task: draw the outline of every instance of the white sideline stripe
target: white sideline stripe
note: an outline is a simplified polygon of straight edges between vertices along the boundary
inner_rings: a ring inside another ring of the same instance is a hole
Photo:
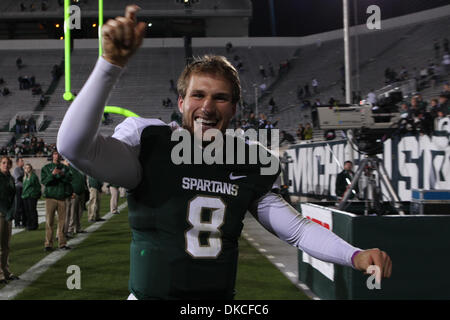
[[[309,287],[298,279],[294,273],[294,276],[290,278],[295,278],[296,280],[297,281],[293,281],[294,285],[298,288],[302,290],[310,299],[315,300],[322,300],[314,293],[313,293]],[[279,264],[283,267],[285,266],[281,263],[277,263],[272,261],[271,262],[279,268],[280,268]],[[264,255],[269,259],[274,259],[276,258],[272,255]],[[248,233],[243,233],[243,234],[248,241],[249,237],[248,239]],[[291,272],[285,272],[286,276],[290,276],[287,274]],[[250,243],[255,244],[255,241]]]
[[[0,290],[0,300],[10,300],[14,298],[37,279],[49,268],[68,253],[72,250],[56,250],[45,257],[22,274],[19,275],[20,279],[12,281]],[[113,216],[114,216],[110,211],[102,217],[105,221],[96,222],[84,230],[88,232],[80,234],[75,238],[70,240],[66,243],[69,246],[75,247],[85,240],[89,235],[97,230]],[[118,207],[119,211],[127,206],[127,201]]]
[[[289,277],[294,278],[297,276],[293,273],[291,272],[287,272],[285,274]]]

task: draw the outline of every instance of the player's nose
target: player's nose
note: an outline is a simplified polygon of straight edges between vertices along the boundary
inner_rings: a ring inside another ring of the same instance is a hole
[[[202,112],[207,116],[215,114],[216,109],[215,104],[213,100],[214,99],[206,98],[208,99],[204,99],[202,107]]]

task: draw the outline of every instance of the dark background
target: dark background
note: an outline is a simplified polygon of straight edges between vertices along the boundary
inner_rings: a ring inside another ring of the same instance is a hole
[[[276,36],[303,36],[342,28],[342,0],[273,0],[276,24]],[[368,6],[373,5],[378,5],[381,10],[381,20],[416,12],[450,4],[450,0],[349,0],[350,18],[351,25],[355,24],[355,19],[359,25],[365,22],[369,16],[366,12]],[[249,36],[272,36],[269,4],[269,0],[252,0],[253,6],[253,17],[250,24]],[[356,4],[356,10],[353,9]]]

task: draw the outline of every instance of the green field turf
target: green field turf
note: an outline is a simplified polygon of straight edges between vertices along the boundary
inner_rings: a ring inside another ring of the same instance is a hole
[[[131,236],[126,208],[119,215],[115,215],[101,227],[47,270],[43,275],[16,297],[16,299],[41,300],[59,299],[64,300],[88,300],[99,299],[106,300],[115,299],[124,300],[128,297],[129,248]],[[267,299],[271,300],[308,299],[306,295],[295,287],[283,274],[245,240],[240,239],[240,256],[236,288],[237,294],[235,299]],[[41,224],[38,230],[30,232],[24,231],[12,237],[11,246],[10,266],[12,271],[19,276],[47,254],[43,251],[45,225]],[[76,265],[80,267],[81,273],[81,289],[68,290],[66,283],[69,276],[66,272],[69,265]],[[102,215],[109,211],[109,196],[103,194],[101,207]],[[87,222],[87,215],[85,211],[82,224],[84,229],[91,224]]]

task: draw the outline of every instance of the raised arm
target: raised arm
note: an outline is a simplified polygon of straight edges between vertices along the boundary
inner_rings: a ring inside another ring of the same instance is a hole
[[[378,249],[374,249],[364,250],[354,247],[327,229],[303,217],[292,207],[276,194],[268,193],[259,199],[252,209],[251,212],[260,223],[269,231],[284,241],[299,248],[314,257],[323,261],[329,262],[351,267],[361,271],[366,271],[368,266],[374,264],[379,266],[384,277],[389,277],[391,273],[392,265],[390,258],[386,253]]]
[[[127,6],[125,16],[110,20],[102,27],[102,34],[103,56],[98,60],[94,70],[67,112],[58,133],[57,144],[58,151],[76,167],[85,173],[98,179],[119,185],[129,189],[135,188],[141,179],[142,169],[138,161],[139,145],[131,145],[113,137],[104,137],[98,133],[105,104],[112,89],[129,59],[142,43],[145,29],[145,23],[136,24],[136,13],[139,8],[136,5]]]

